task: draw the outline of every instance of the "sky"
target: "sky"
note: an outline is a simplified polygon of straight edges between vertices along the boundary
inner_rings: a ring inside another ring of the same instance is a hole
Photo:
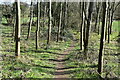
[[[0,0],[0,4],[6,2],[12,3],[16,0]],[[29,4],[30,4],[31,0],[20,0],[21,2],[25,2]]]
[[[71,2],[83,2],[81,1],[90,2],[88,1],[92,2],[101,1],[99,2],[104,1],[106,0],[51,0],[52,2],[57,2],[55,1],[60,2],[66,2],[64,1]],[[4,2],[10,2],[11,3],[15,1],[16,0],[0,0],[0,4]],[[20,0],[21,2],[25,2],[29,4],[30,4],[31,0],[25,0]],[[118,2],[120,1],[120,0],[107,0],[109,2],[115,2],[113,1]],[[39,0],[41,2],[42,1],[49,2],[50,0]],[[33,0],[32,0],[33,2],[38,0]]]

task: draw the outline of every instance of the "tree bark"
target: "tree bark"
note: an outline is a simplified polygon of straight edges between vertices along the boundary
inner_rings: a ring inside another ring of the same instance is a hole
[[[107,38],[107,33],[109,29],[108,30],[109,26],[109,3],[107,3],[106,6],[106,12],[105,25],[105,38],[104,38],[106,42]]]
[[[100,8],[99,1],[97,5],[96,3],[96,6],[97,14],[95,22],[95,27],[94,32],[96,32],[97,28],[96,30],[97,27],[99,15],[100,13],[99,12]]]
[[[60,8],[60,13],[59,18],[60,16],[59,21],[58,29],[57,38],[57,43],[59,41],[60,37],[60,32],[61,24],[62,12],[62,3],[60,3],[61,9]]]
[[[84,24],[84,14],[83,14],[83,10],[84,10],[84,2],[82,3],[82,5],[80,5],[81,11],[79,12],[80,15],[80,12],[81,12],[81,25],[80,25],[80,50],[84,49],[82,48],[82,45],[83,45],[83,24]],[[81,4],[79,3],[79,4]]]
[[[98,58],[99,56],[98,61],[98,73],[101,74],[103,69],[103,53],[102,55],[104,40],[103,42],[104,38],[104,31],[105,23],[106,9],[106,2],[103,2],[103,16],[102,23],[101,32],[100,45],[99,54]]]
[[[39,40],[38,36],[39,38],[39,26],[40,14],[40,5],[38,4],[40,4],[38,0],[37,2],[37,22],[36,35],[36,50],[37,50],[39,46],[38,42]]]
[[[51,24],[52,26],[51,17],[52,17],[51,14],[51,0],[49,2],[49,17],[48,30],[48,35],[47,44],[49,45],[50,44],[51,36]]]
[[[91,20],[92,17],[93,5],[95,3],[91,2],[90,1],[88,12],[87,24],[86,29],[86,34],[85,45],[84,43],[85,47],[84,45],[84,52],[87,59],[88,46],[89,34],[90,29],[89,31],[90,28]]]
[[[30,13],[30,20],[28,30],[27,41],[30,36],[32,23],[33,13],[33,1],[31,0],[31,4]]]
[[[15,33],[15,37],[16,35],[15,40],[16,44],[15,45],[15,56],[20,56],[20,1],[18,0],[16,0],[15,5],[16,3],[16,20]]]

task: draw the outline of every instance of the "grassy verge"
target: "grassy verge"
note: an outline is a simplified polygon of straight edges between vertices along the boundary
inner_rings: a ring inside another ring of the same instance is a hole
[[[75,78],[88,79],[86,78],[97,80],[99,79],[99,74],[97,73],[98,57],[100,42],[100,35],[98,35],[95,33],[91,33],[90,39],[89,40],[89,44],[88,59],[84,59],[84,55],[83,51],[80,51],[79,45],[79,41],[76,41],[76,44],[73,45],[75,45],[74,49],[70,54],[70,55],[66,56],[71,60],[67,61],[66,62],[66,67],[69,67],[69,71],[73,72],[71,73],[71,77]],[[107,41],[104,43],[103,58],[104,56],[103,69],[102,77],[105,78],[115,78],[115,80],[119,77],[119,73],[120,73],[118,69],[119,69],[119,62],[118,62],[119,60],[118,55],[119,57],[118,52],[118,43],[116,42],[118,34],[118,30],[115,32],[113,31],[112,35],[110,37],[110,42],[108,45]],[[118,26],[116,23],[117,26],[113,26],[114,29],[112,30],[115,30],[119,27]],[[78,39],[78,37],[76,34],[76,38]],[[115,25],[115,23],[112,24]]]
[[[0,62],[0,65],[3,65],[2,70],[2,77],[5,78],[54,78],[55,64],[53,61],[49,61],[52,59],[55,59],[60,52],[64,50],[68,47],[69,47],[70,42],[62,42],[56,43],[55,41],[51,41],[51,43],[50,48],[46,50],[46,40],[40,40],[39,43],[39,49],[37,50],[35,50],[35,31],[35,27],[32,28],[32,31],[31,36],[29,40],[26,40],[26,38],[27,30],[25,29],[22,31],[21,36],[21,57],[16,58],[14,55],[15,47],[14,37],[12,37],[12,27],[10,26],[6,26],[0,25],[2,30],[2,36],[1,34],[2,41],[1,46],[2,44],[2,56],[3,60],[1,64]],[[23,27],[25,28],[27,27]]]

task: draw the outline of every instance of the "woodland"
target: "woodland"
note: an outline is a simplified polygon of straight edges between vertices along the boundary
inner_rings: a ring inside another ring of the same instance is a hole
[[[110,1],[112,2],[106,1],[102,2],[98,1],[94,2],[70,2],[66,0],[62,2],[54,2],[50,0],[47,2],[36,0],[37,1],[31,0],[28,3],[21,0],[14,0],[16,1],[11,3],[7,2],[0,3],[0,79],[5,80],[29,80],[33,79],[38,80],[120,80],[120,2]]]

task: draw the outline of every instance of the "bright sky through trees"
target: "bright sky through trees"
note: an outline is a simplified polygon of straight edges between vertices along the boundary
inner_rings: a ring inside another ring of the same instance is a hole
[[[16,0],[0,0],[0,4],[1,4],[5,2],[12,3]],[[21,2],[25,2],[29,4],[30,4],[31,0],[20,0]]]

